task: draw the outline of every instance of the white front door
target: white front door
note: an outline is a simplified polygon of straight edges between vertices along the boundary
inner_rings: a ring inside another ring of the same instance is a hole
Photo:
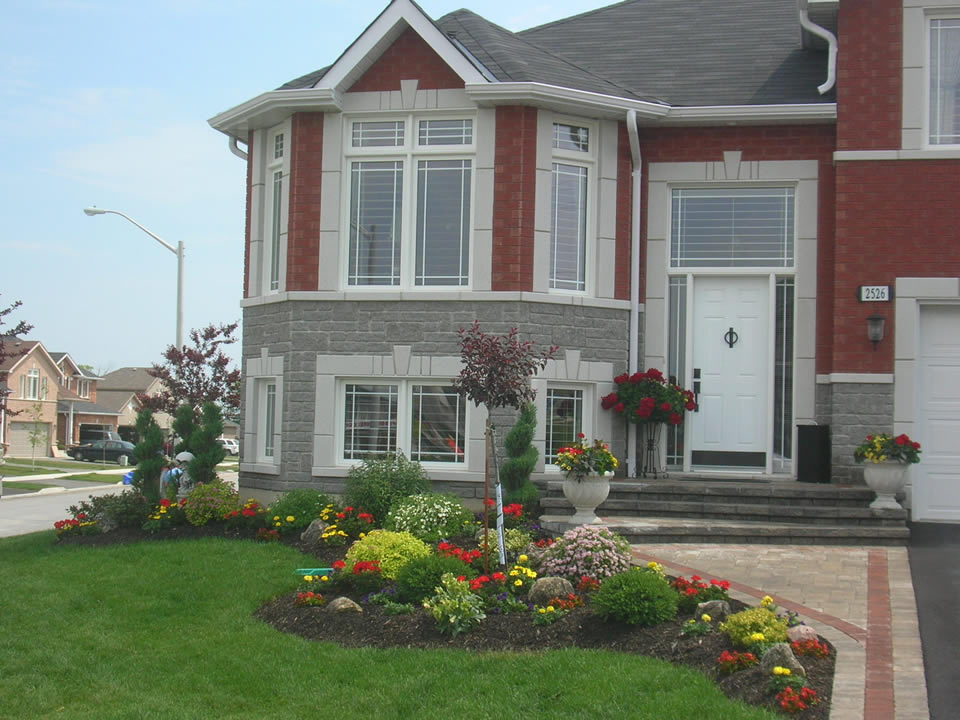
[[[960,522],[960,445],[957,440],[960,435],[960,306],[929,306],[920,309],[919,344],[916,375],[917,419],[916,432],[910,434],[922,446],[921,463],[911,466],[913,520],[944,520]]]
[[[699,382],[699,412],[691,415],[691,465],[701,467],[730,467],[763,469],[767,467],[770,363],[770,277],[708,277],[695,277],[692,334],[693,381],[695,388]]]

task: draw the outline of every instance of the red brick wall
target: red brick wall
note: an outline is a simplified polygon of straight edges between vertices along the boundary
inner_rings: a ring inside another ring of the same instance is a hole
[[[615,298],[630,300],[632,219],[632,159],[626,123],[620,122],[618,132],[617,208],[616,223],[616,241]]]
[[[253,173],[254,132],[250,131],[248,135],[247,148],[246,201],[245,226],[244,267],[243,274],[243,298],[250,298],[250,285],[251,281],[250,274],[251,224]]]
[[[290,172],[288,240],[286,291],[316,291],[318,286],[323,131],[324,113],[295,113],[292,119]]]
[[[840,162],[837,166],[837,232],[834,331],[838,339],[834,350],[832,372],[892,372],[894,368],[894,303],[861,303],[855,298],[858,285],[893,285],[897,277],[960,277],[960,246],[957,229],[960,225],[960,160],[902,161]],[[866,336],[866,318],[875,313],[886,317],[885,339],[875,351]]]
[[[646,178],[649,162],[722,162],[724,150],[741,150],[743,162],[762,160],[815,160],[819,162],[818,195],[817,372],[829,372],[829,362],[833,349],[832,313],[834,229],[835,217],[834,203],[835,173],[832,156],[835,149],[835,128],[831,125],[790,126],[707,128],[684,128],[640,129],[640,142]],[[642,238],[646,238],[648,197],[643,192],[641,218]],[[644,250],[641,262],[647,260]]]
[[[840,7],[838,21],[839,52],[837,73],[838,135],[837,146],[839,150],[868,149],[893,149],[901,147],[902,61],[902,0],[845,0]]]
[[[440,89],[463,88],[465,83],[414,30],[408,28],[397,39],[348,91],[351,92],[399,90],[401,79],[419,79],[418,89]]]
[[[535,205],[537,122],[537,108],[513,106],[499,106],[496,110],[495,168],[494,185],[492,279],[492,291],[531,291],[533,286],[534,213]]]

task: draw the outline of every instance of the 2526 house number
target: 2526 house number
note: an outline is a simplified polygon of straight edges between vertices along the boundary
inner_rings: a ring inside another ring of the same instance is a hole
[[[892,296],[891,288],[888,284],[881,286],[860,286],[858,289],[858,299],[862,302],[877,302],[890,301]]]

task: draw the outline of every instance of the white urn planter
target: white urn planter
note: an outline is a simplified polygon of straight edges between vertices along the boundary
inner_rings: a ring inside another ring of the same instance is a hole
[[[588,475],[579,480],[574,476],[569,476],[563,480],[563,492],[568,502],[575,508],[575,513],[568,521],[576,525],[598,524],[603,522],[596,514],[596,508],[606,500],[610,490],[609,479],[613,475],[612,471],[602,475]]]
[[[870,504],[870,508],[879,510],[892,509],[899,510],[902,506],[895,500],[895,495],[902,490],[906,482],[906,474],[910,464],[898,462],[886,462],[876,463],[868,462],[864,467],[864,478],[866,483],[876,494],[876,499]]]

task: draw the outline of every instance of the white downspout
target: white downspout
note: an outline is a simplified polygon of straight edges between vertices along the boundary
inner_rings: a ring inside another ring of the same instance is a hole
[[[820,95],[824,94],[834,87],[836,82],[836,71],[838,48],[837,37],[830,31],[812,22],[809,17],[808,0],[798,0],[798,7],[800,23],[803,28],[826,41],[828,45],[828,55],[827,80],[817,88]]]
[[[633,169],[632,173],[631,226],[631,286],[628,365],[628,372],[632,374],[638,371],[639,364],[638,349],[639,342],[640,264],[641,255],[640,245],[642,181],[642,160],[637,128],[636,110],[628,110],[626,119]],[[627,425],[634,430],[628,433],[627,444],[628,466],[627,471],[628,477],[636,477],[637,463],[637,443],[635,426]]]
[[[229,148],[232,153],[243,160],[247,161],[248,157],[248,153],[244,151],[239,148],[237,138],[233,137],[229,137]]]

